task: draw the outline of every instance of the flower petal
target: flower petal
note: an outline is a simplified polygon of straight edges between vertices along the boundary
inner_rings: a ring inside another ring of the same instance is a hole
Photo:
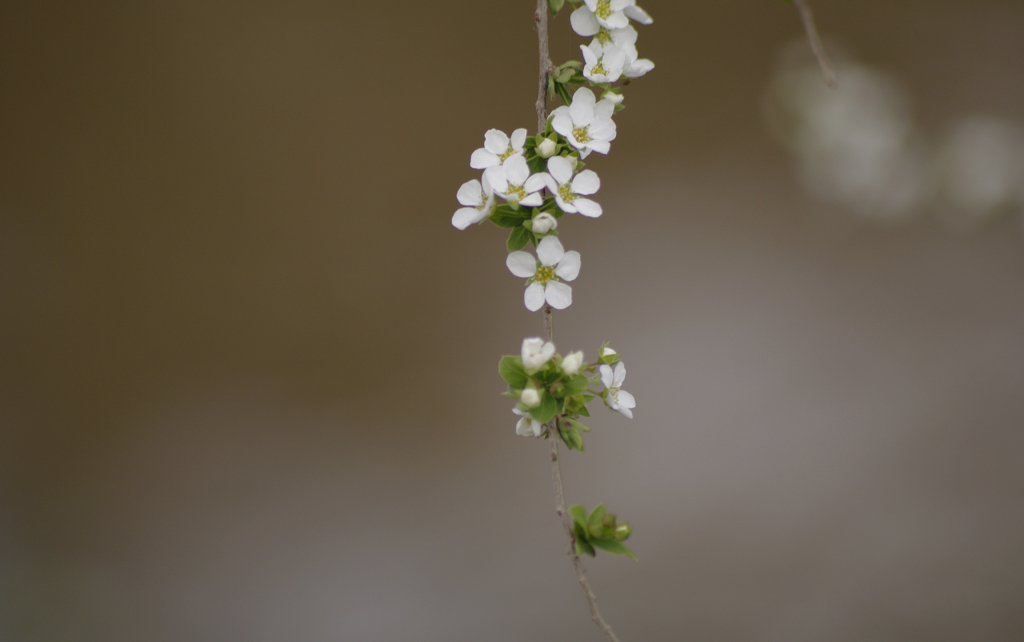
[[[545,187],[551,191],[555,196],[557,200],[558,197],[558,190],[559,184],[549,173],[545,173],[540,175],[544,179],[545,183]]]
[[[572,192],[578,194],[591,195],[597,192],[600,187],[600,180],[596,172],[588,169],[584,169],[572,180]]]
[[[577,198],[573,204],[579,213],[585,216],[592,218],[600,217],[603,212],[602,208],[599,204],[592,200],[584,198]]]
[[[624,70],[623,75],[630,78],[636,78],[641,77],[650,71],[654,69],[655,66],[653,62],[648,59],[639,59],[628,66],[626,70]]]
[[[555,270],[555,274],[560,278],[566,281],[572,281],[576,279],[580,270],[581,261],[580,254],[576,251],[567,251],[559,262]]]
[[[553,266],[559,263],[562,259],[565,253],[563,246],[556,236],[546,236],[537,246],[537,254],[543,266]]]
[[[474,169],[486,169],[486,168],[500,163],[500,159],[494,154],[483,148],[481,148],[474,151],[471,156],[470,166]]]
[[[545,178],[548,174],[544,173],[534,174],[529,177],[524,184],[524,189],[529,193],[536,192],[545,188],[547,184]]]
[[[555,131],[563,136],[572,140],[573,121],[568,109],[563,106],[555,110],[552,119],[552,127]],[[562,109],[566,110],[560,112]]]
[[[586,37],[595,35],[599,30],[600,27],[593,12],[588,7],[579,7],[570,15],[570,22],[573,29],[578,35]]]
[[[459,203],[465,206],[475,207],[479,205],[482,198],[482,188],[479,180],[474,179],[463,184],[459,189],[457,195],[457,199]]]
[[[560,184],[568,182],[571,178],[573,172],[572,165],[568,159],[560,156],[553,156],[547,160],[547,172]],[[557,187],[551,191],[557,191]]]
[[[452,219],[452,225],[462,231],[472,224],[479,223],[489,215],[489,212],[479,210],[473,207],[465,207],[456,211]]]
[[[593,140],[587,144],[587,155],[591,150],[602,154],[607,154],[610,149],[610,144],[608,141],[600,140]],[[586,157],[581,151],[581,158]]]
[[[506,160],[503,166],[505,170],[505,175],[508,182],[514,185],[523,185],[530,175],[530,171],[526,160],[520,155],[513,155]]]
[[[593,118],[596,99],[593,93],[590,89],[584,87],[577,90],[573,97],[572,103],[569,107],[569,113],[571,117],[573,127],[583,127],[589,125]]]
[[[606,389],[611,387],[613,382],[613,375],[611,367],[605,364],[601,364],[599,368],[601,374],[601,378],[602,384]]]
[[[538,207],[543,205],[543,198],[540,193],[535,192],[519,199],[518,203],[522,206],[527,207]]]
[[[524,128],[520,128],[513,131],[510,140],[510,144],[514,151],[519,152],[523,150],[527,135],[527,130]]]
[[[571,305],[572,301],[572,294],[571,287],[566,284],[556,281],[549,281],[545,288],[545,297],[549,305],[556,309],[560,310],[565,309]]]
[[[537,270],[536,261],[532,255],[526,252],[521,251],[517,251],[509,254],[506,260],[506,264],[511,273],[516,276],[522,278],[528,278],[533,277]]]
[[[527,309],[534,312],[543,307],[545,298],[545,287],[537,283],[532,283],[525,289],[524,296],[524,302]]]
[[[506,178],[505,169],[503,165],[494,165],[485,170],[483,176],[483,182],[491,187],[492,192],[505,193],[508,188],[508,182]]]
[[[507,151],[509,144],[508,136],[502,131],[495,129],[490,129],[485,134],[485,146],[486,150],[500,156]]]
[[[613,382],[615,387],[620,387],[623,382],[626,375],[626,370],[623,362],[619,361],[616,365],[614,371],[614,378]]]
[[[635,5],[628,6],[623,9],[624,14],[629,18],[638,22],[641,24],[647,25],[652,24],[653,20],[647,12],[634,4]]]
[[[617,405],[615,409],[621,414],[626,417],[632,419],[633,417],[632,411],[626,407],[621,405]]]
[[[620,389],[617,395],[619,407],[634,408],[636,407],[636,403],[635,399],[632,394],[626,391]]]
[[[554,195],[555,200],[558,206],[562,211],[566,213],[573,214],[578,212],[577,208],[572,204],[562,199],[561,194],[553,188],[552,192]]]

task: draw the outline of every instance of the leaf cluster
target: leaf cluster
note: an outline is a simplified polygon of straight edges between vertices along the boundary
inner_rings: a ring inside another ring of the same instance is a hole
[[[583,505],[573,505],[568,510],[573,519],[573,532],[577,555],[587,554],[594,558],[597,549],[616,555],[625,555],[637,560],[636,555],[628,548],[622,542],[630,536],[632,529],[628,523],[618,522],[616,516],[607,512],[603,503],[597,505],[588,515]]]

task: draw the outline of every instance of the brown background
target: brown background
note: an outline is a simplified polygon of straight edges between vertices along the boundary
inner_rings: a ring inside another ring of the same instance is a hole
[[[161,3],[6,2],[0,14],[0,637],[13,640],[595,640],[553,513],[546,444],[519,438],[494,365],[541,325],[521,304],[521,281],[506,273],[502,233],[489,225],[458,233],[449,224],[458,185],[476,176],[467,161],[487,128],[533,127],[536,53],[530,2],[361,3],[205,0]],[[556,345],[593,354],[604,339],[624,355],[638,407],[632,423],[598,408],[586,455],[568,454],[564,472],[569,502],[606,503],[633,523],[640,562],[602,557],[587,563],[606,615],[625,640],[1021,640],[1024,628],[1024,234],[1011,216],[967,232],[950,231],[930,217],[893,229],[865,224],[800,192],[785,154],[767,136],[760,104],[777,56],[802,31],[793,7],[777,2],[648,2],[656,23],[641,29],[639,48],[658,68],[631,87],[610,156],[593,158],[606,215],[598,220],[563,219],[563,241],[584,256],[572,308],[556,315]],[[859,58],[905,82],[922,123],[935,129],[978,111],[1024,122],[1024,6],[1018,0],[820,2],[814,3],[822,30]],[[553,23],[553,58],[580,57],[565,14]]]

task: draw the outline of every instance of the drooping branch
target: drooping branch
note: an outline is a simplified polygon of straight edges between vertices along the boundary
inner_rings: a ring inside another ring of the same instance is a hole
[[[808,6],[804,0],[792,0],[800,13],[807,36],[812,50],[821,68],[825,78],[825,82],[831,89],[836,89],[838,86],[828,58],[821,43],[810,8]]]

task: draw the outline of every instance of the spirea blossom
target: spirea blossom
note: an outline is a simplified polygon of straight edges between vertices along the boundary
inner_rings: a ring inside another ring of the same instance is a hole
[[[600,180],[596,173],[591,170],[583,170],[574,177],[571,162],[564,157],[558,156],[549,159],[547,165],[547,173],[542,174],[547,187],[553,195],[560,209],[567,213],[579,213],[589,217],[599,217],[602,213],[602,209],[599,204],[582,196],[595,194],[600,186]]]
[[[580,151],[580,157],[585,158],[592,150],[606,155],[610,149],[610,142],[616,137],[616,125],[611,119],[615,106],[610,100],[604,99],[598,102],[594,94],[590,89],[583,87],[575,92],[570,106],[562,106],[552,111],[551,119],[553,129],[567,139],[571,145]],[[494,185],[496,192],[498,187]]]
[[[595,41],[587,46],[580,46],[585,63],[583,74],[587,79],[596,84],[607,83],[612,83],[618,80],[624,70],[627,60],[626,52],[622,49],[613,45],[603,46]]]
[[[488,130],[485,134],[485,146],[472,152],[470,166],[475,169],[485,169],[492,166],[503,164],[506,160],[514,155],[522,155],[528,131],[524,128],[514,130],[510,139],[503,131],[495,129]]]
[[[528,338],[523,341],[521,349],[521,357],[524,369],[527,373],[531,374],[537,371],[547,363],[553,356],[555,352],[555,345],[551,342],[546,342],[540,338]]]
[[[537,250],[538,261],[528,252],[518,251],[509,254],[506,261],[507,267],[516,276],[529,279],[529,283],[524,293],[524,305],[531,311],[538,311],[546,302],[553,308],[561,310],[572,304],[572,288],[559,280],[572,281],[578,276],[581,262],[579,253],[575,251],[566,252],[557,237],[547,235],[538,243]]]
[[[493,190],[508,202],[530,207],[536,207],[543,204],[543,197],[538,192],[544,188],[545,184],[542,175],[531,175],[527,162],[521,155],[509,157],[502,165],[494,165],[486,169],[483,178],[488,180]]]
[[[620,362],[615,365],[614,371],[611,366],[601,364],[599,369],[602,383],[608,391],[607,402],[610,407],[628,418],[633,418],[632,410],[636,405],[634,397],[628,392],[620,389],[626,374],[624,363]]]
[[[486,175],[480,180],[474,179],[463,184],[457,194],[457,199],[464,207],[456,211],[452,219],[453,226],[460,230],[466,229],[469,225],[482,222],[492,214],[495,208],[494,194]]]
[[[584,363],[583,351],[577,351],[568,354],[563,359],[561,363],[561,369],[564,374],[571,376],[576,375]]]
[[[522,410],[516,406],[511,411],[520,418],[516,426],[516,434],[522,436],[527,436],[540,437],[543,433],[543,425],[531,417],[528,411]]]

